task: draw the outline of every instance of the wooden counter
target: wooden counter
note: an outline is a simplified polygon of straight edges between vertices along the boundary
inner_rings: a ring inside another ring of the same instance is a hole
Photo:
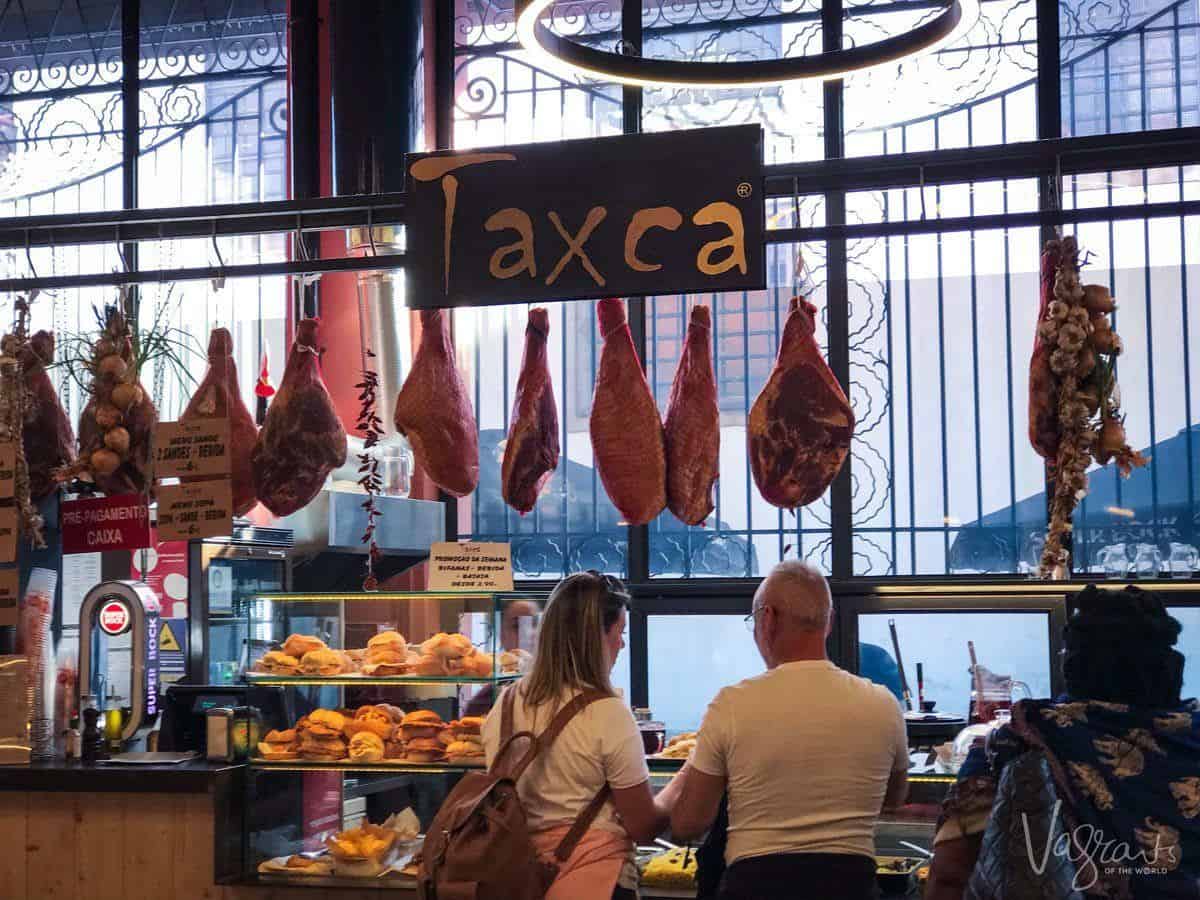
[[[363,890],[233,885],[242,874],[242,803],[245,791],[242,766],[197,762],[179,766],[127,767],[86,766],[61,762],[0,768],[0,897],[4,900],[362,900]],[[415,892],[398,891],[381,895],[415,899]]]

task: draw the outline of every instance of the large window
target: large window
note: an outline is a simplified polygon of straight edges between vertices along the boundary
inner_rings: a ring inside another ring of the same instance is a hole
[[[1038,260],[1044,233],[1037,219],[1005,220],[1043,210],[1197,199],[1195,168],[1068,176],[1055,191],[1037,172],[981,183],[922,183],[926,171],[914,164],[888,190],[846,191],[837,177],[817,178],[825,159],[975,148],[1057,137],[1189,126],[1200,111],[1200,54],[1195,7],[1164,0],[1121,6],[1082,0],[1061,0],[1058,45],[1047,45],[1033,0],[984,0],[980,18],[965,35],[931,55],[847,77],[842,83],[710,90],[571,84],[532,69],[516,44],[507,3],[460,0],[456,9],[455,141],[462,146],[747,123],[763,126],[767,164],[811,166],[805,196],[774,195],[768,205],[768,229],[792,231],[769,240],[767,290],[736,295],[651,296],[644,302],[645,366],[660,406],[665,405],[692,305],[710,304],[721,416],[721,469],[713,512],[702,527],[685,527],[667,511],[646,528],[623,528],[596,479],[585,427],[599,347],[590,303],[570,303],[552,312],[552,341],[565,461],[533,515],[519,519],[499,499],[498,467],[520,355],[525,309],[460,312],[460,348],[476,379],[485,462],[483,484],[462,533],[512,539],[519,573],[543,580],[586,565],[625,573],[632,579],[751,578],[783,558],[803,557],[835,576],[1020,575],[1037,567],[1046,517],[1046,466],[1027,443],[1028,366],[1038,301]],[[1196,217],[1088,223],[1073,229],[1093,256],[1084,276],[1114,286],[1127,351],[1121,370],[1130,439],[1155,462],[1124,483],[1109,469],[1097,473],[1078,520],[1076,572],[1107,571],[1122,559],[1164,569],[1174,544],[1200,546],[1191,524],[1196,512],[1193,381]],[[642,0],[640,21],[622,26],[616,0],[601,4],[558,2],[550,28],[610,49],[633,34],[643,56],[724,62],[812,54],[837,41],[856,46],[909,30],[937,11],[890,0],[846,0],[836,30],[814,0]],[[750,477],[745,450],[745,419],[773,364],[788,298],[800,289],[822,310],[818,338],[847,391],[859,422],[846,474],[825,496],[793,516],[764,504]],[[1061,102],[1061,124],[1038,117],[1038,109]],[[1062,83],[1038,83],[1039,69],[1053,71],[1057,61]],[[843,223],[857,229],[848,240],[829,228]]]
[[[286,0],[243,0],[239,2],[142,0],[136,39],[139,50],[139,128],[126,134],[123,119],[122,23],[119,0],[92,2],[14,0],[0,7],[0,217],[80,212],[133,206],[165,206],[283,199],[286,195]],[[204,370],[209,329],[218,325],[232,329],[243,392],[253,409],[253,375],[267,349],[276,382],[284,366],[287,287],[282,279],[240,279],[220,289],[206,283],[144,286],[139,292],[141,328],[167,330],[177,349],[175,363],[159,357],[141,375],[163,418],[176,418]],[[138,248],[139,266],[168,268],[283,259],[286,248],[280,235],[220,240],[142,242]],[[0,272],[16,276],[112,271],[132,263],[115,244],[37,249],[0,255]],[[87,337],[96,327],[96,310],[115,299],[115,289],[89,289],[41,293],[32,306],[32,326],[55,330],[60,347]],[[81,388],[62,365],[55,376],[68,413],[74,418],[85,402]],[[136,166],[136,197],[125,192],[127,166]],[[139,151],[135,162],[126,161],[122,150],[136,140]],[[0,317],[10,315],[11,297],[0,299]]]

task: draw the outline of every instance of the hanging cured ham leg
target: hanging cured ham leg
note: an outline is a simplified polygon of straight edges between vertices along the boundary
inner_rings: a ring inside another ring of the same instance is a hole
[[[478,430],[466,388],[457,368],[447,312],[443,310],[422,310],[420,314],[422,330],[419,346],[410,372],[397,398],[394,415],[395,426],[410,442],[416,463],[440,489],[455,497],[467,496],[477,487],[479,474]]]
[[[822,496],[840,470],[849,451],[856,419],[844,392],[823,357],[814,338],[816,308],[802,298],[792,298],[774,369],[751,410],[748,422],[748,442],[752,473],[762,496],[771,504],[787,510],[806,505]]]
[[[543,488],[557,467],[560,451],[557,413],[549,368],[547,344],[550,317],[544,308],[534,308],[529,312],[523,361],[517,384],[511,421],[502,464],[502,492],[505,501],[523,515],[532,510]]]
[[[598,302],[599,326],[604,341],[590,419],[590,431],[597,470],[608,495],[626,524],[639,525],[649,523],[666,506],[666,463],[662,422],[634,346],[627,321],[624,303],[618,299],[605,299]]]
[[[203,380],[189,402],[180,420],[228,419],[230,424],[230,464],[234,515],[245,515],[257,502],[251,460],[258,434],[258,429],[240,394],[236,365],[233,358],[233,341],[231,333],[226,328],[216,328],[211,332],[208,353],[209,368]]]
[[[718,476],[720,440],[720,426],[717,389],[712,357],[712,334],[710,309],[701,305],[692,309],[684,347],[671,389],[664,426],[667,467],[667,502],[672,514],[688,525],[701,525],[713,510],[713,486]]]
[[[46,366],[54,361],[55,340],[53,332],[37,331],[20,352],[20,362],[29,403],[22,431],[23,447],[29,474],[31,499],[35,501],[42,499],[56,487],[53,472],[74,462],[74,434],[69,420],[46,370]]]
[[[321,490],[329,473],[346,462],[347,438],[320,373],[318,319],[305,319],[299,323],[277,394],[270,406],[253,451],[251,462],[257,498],[276,516],[290,515],[311,502]]]

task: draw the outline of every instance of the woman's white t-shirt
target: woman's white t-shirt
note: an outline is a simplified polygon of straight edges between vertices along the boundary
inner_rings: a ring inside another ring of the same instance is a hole
[[[642,740],[631,712],[621,698],[613,697],[592,702],[569,722],[550,749],[539,754],[519,780],[517,790],[525,810],[530,830],[536,832],[572,823],[606,783],[617,790],[636,787],[649,779]],[[563,694],[557,702],[530,709],[526,707],[519,692],[514,705],[514,732],[527,730],[536,735],[545,730],[556,712],[579,692],[573,691]],[[502,694],[484,723],[482,734],[487,764],[491,765],[500,745],[503,698]],[[602,809],[591,827],[621,834],[626,833],[610,800]],[[523,742],[514,751],[523,751],[528,745]],[[519,690],[517,684],[507,690]]]

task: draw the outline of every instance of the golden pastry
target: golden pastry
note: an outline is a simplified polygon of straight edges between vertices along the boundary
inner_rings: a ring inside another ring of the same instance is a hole
[[[284,642],[281,649],[284,654],[300,659],[305,653],[315,650],[326,649],[326,644],[317,637],[298,634],[291,634]]]
[[[483,747],[479,744],[471,741],[454,741],[445,748],[447,761],[453,763],[481,763],[485,756]]]
[[[349,757],[353,762],[366,763],[383,761],[384,755],[384,743],[381,737],[368,731],[357,733],[350,741],[348,751]]]
[[[326,677],[341,674],[343,670],[344,662],[338,651],[326,649],[317,649],[305,653],[300,662],[300,670],[302,674]]]
[[[415,739],[427,738],[436,739],[445,728],[445,724],[438,714],[429,710],[417,710],[406,715],[400,727],[402,739],[407,743]]]
[[[255,671],[266,673],[284,675],[294,675],[298,673],[301,660],[280,651],[269,651],[255,664]]]
[[[415,763],[430,763],[445,761],[445,749],[437,738],[416,738],[405,741],[405,761]]]

